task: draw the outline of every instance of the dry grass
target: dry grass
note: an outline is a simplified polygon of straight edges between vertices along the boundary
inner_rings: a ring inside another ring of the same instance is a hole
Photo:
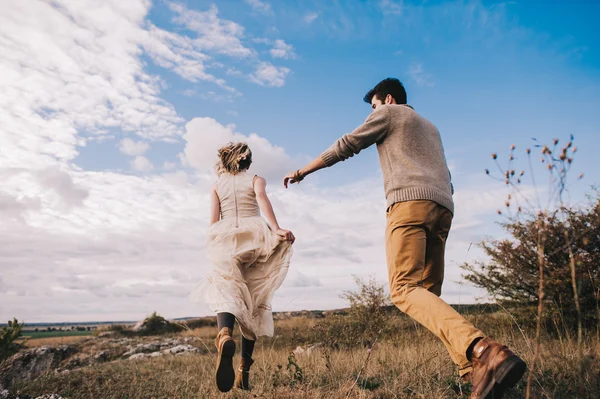
[[[34,338],[24,341],[24,346],[31,348],[45,346],[52,346],[69,345],[83,342],[83,341],[91,339],[89,336],[64,336],[60,337],[40,338]]]
[[[248,398],[345,398],[348,394],[352,398],[466,398],[466,392],[457,381],[455,368],[441,343],[430,333],[406,318],[393,318],[396,333],[375,346],[370,359],[357,382],[357,375],[365,363],[368,353],[366,347],[345,351],[317,350],[308,355],[299,355],[295,358],[289,357],[293,348],[309,341],[311,328],[319,319],[296,318],[277,321],[277,337],[260,340],[257,344],[251,378],[253,389],[250,393],[235,390],[224,395],[217,391],[213,378],[215,358],[213,341],[217,329],[206,326],[180,334],[199,337],[210,348],[211,353],[130,361],[122,360],[93,366],[61,374],[53,374],[14,387],[27,394],[58,393],[67,398]],[[544,336],[540,369],[534,373],[533,398],[596,398],[600,389],[600,340],[596,337],[586,337],[586,355],[582,360],[577,357],[576,342],[569,338]],[[508,344],[528,362],[532,359],[531,347],[532,330],[521,331],[507,314],[496,313],[492,315],[475,314],[468,317],[497,339]],[[504,395],[507,399],[523,397],[525,380],[521,380],[517,387]],[[199,341],[196,346],[204,347]]]

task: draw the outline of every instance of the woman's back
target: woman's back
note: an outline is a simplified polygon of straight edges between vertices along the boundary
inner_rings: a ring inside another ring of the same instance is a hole
[[[219,176],[216,187],[217,194],[219,198],[221,214],[221,219],[243,218],[260,216],[260,210],[257,201],[253,185],[255,176],[246,172],[242,172],[237,174],[224,173]]]

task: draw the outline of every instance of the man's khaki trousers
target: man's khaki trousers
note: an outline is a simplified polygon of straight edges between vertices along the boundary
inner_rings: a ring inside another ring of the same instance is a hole
[[[445,345],[461,376],[473,370],[465,352],[474,339],[485,336],[443,300],[439,298],[444,277],[444,260],[445,244],[451,227],[452,213],[446,208],[432,201],[424,200],[417,200],[395,203],[387,210],[386,249],[391,298],[393,303],[403,312],[407,314],[436,335]]]

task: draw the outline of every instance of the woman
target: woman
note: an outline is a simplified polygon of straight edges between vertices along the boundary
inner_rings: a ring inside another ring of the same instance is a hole
[[[215,342],[218,352],[216,371],[216,381],[219,391],[226,392],[234,386],[241,389],[249,390],[249,369],[254,362],[252,356],[256,339],[260,336],[273,336],[274,328],[271,306],[271,302],[274,292],[281,284],[286,276],[292,254],[292,247],[295,237],[291,231],[280,228],[265,190],[267,182],[261,177],[247,173],[252,161],[252,152],[246,143],[232,143],[218,150],[219,161],[216,167],[219,178],[211,192],[211,211],[207,242],[207,254],[214,268],[194,291],[194,296],[208,303],[217,316],[218,334]],[[233,357],[237,347],[231,333],[236,319],[242,334],[241,363],[236,377],[233,367]]]

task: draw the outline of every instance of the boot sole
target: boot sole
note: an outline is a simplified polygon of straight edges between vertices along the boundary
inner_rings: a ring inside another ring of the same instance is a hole
[[[526,363],[522,359],[515,355],[505,360],[496,372],[495,377],[496,384],[500,385],[505,388],[510,388],[514,387],[524,374],[527,368]]]
[[[235,353],[236,345],[234,339],[228,340],[224,343],[220,354],[217,361],[216,378],[216,382],[218,389],[222,392],[227,392],[231,390],[234,384],[235,374],[233,364],[233,357]]]
[[[489,394],[484,397],[487,399],[502,399],[505,391],[506,390],[515,386],[525,373],[527,367],[525,362],[520,358],[518,356],[514,355],[505,360],[497,370],[494,376],[494,384],[493,388]]]

